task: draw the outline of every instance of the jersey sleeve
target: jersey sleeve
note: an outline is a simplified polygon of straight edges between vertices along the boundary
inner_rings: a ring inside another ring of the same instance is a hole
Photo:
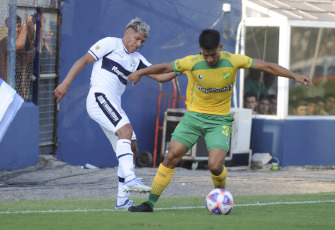
[[[139,64],[136,70],[142,69],[152,65],[151,63],[147,61],[145,57],[144,57],[140,54],[138,55],[140,56],[139,59],[140,59]]]
[[[107,37],[102,39],[97,42],[89,49],[88,53],[89,53],[94,57],[96,61],[100,59],[107,54],[111,53],[115,48],[116,44],[116,38],[111,37]]]
[[[190,60],[190,56],[187,56],[187,57],[180,59],[178,59],[172,62],[173,69],[176,74],[179,75],[183,73],[185,71],[190,70],[190,69],[192,65],[191,61]]]
[[[254,65],[254,60],[251,58],[245,55],[237,54],[235,54],[234,57],[234,61],[235,65],[239,67],[239,68],[248,69],[252,69]]]

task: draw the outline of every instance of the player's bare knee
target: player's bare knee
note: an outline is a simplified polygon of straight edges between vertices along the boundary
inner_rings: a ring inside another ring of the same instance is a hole
[[[163,165],[166,167],[171,168],[175,168],[177,164],[178,164],[181,159],[181,157],[177,154],[173,152],[169,151],[166,157],[163,162]]]
[[[118,130],[116,131],[116,135],[117,135],[119,139],[128,139],[130,140],[132,136],[133,132],[132,128],[130,124],[127,124],[123,126]]]
[[[208,164],[210,171],[213,175],[219,175],[221,174],[223,169],[223,165],[219,164],[215,162],[210,163],[209,161]]]

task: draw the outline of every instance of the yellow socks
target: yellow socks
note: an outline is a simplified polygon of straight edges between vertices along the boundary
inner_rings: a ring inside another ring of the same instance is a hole
[[[220,175],[216,176],[212,174],[211,175],[214,185],[215,188],[225,188],[226,182],[227,171],[226,167],[224,167],[222,173]]]
[[[162,165],[164,164],[160,164],[155,177],[152,184],[152,189],[151,193],[155,194],[156,195],[161,195],[163,191],[167,186],[170,182],[174,173],[175,169],[171,169],[164,166]]]
[[[164,164],[160,164],[155,177],[152,184],[152,190],[149,196],[149,200],[147,201],[152,208],[154,208],[154,206],[160,196],[164,190],[170,182],[174,173],[175,169],[171,169],[164,166],[162,165]]]

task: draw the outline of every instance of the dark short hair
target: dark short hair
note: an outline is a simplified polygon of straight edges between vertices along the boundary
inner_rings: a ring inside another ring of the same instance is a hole
[[[220,33],[216,30],[210,29],[207,29],[203,30],[199,37],[199,43],[200,47],[206,50],[213,50],[219,47],[220,43]]]
[[[271,102],[272,99],[276,99],[277,101],[277,95],[275,94],[271,94],[269,95],[268,96],[268,97]]]
[[[269,95],[263,94],[261,96],[260,94],[259,101],[259,102],[263,100],[266,100],[270,102],[270,98],[267,96]]]
[[[248,99],[246,98],[255,97],[257,102],[258,97],[257,99],[257,97],[256,93],[249,91],[247,92],[246,92],[244,96],[244,100]]]
[[[305,99],[306,103],[309,104],[316,104],[316,99],[312,97],[309,97]]]
[[[16,24],[20,24],[20,26],[22,22],[22,18],[21,17],[17,15],[17,20]],[[7,17],[5,21],[6,28],[7,27],[9,26],[8,22],[9,18]]]
[[[300,106],[307,106],[307,102],[305,100],[301,99],[298,99],[293,102],[293,106],[294,108],[298,108]]]

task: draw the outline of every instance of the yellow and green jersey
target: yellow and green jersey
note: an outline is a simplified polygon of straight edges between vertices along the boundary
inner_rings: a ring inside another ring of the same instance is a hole
[[[222,115],[230,114],[231,104],[231,97],[236,78],[237,71],[241,68],[247,69],[253,67],[254,61],[248,56],[221,51],[221,56],[219,62],[214,66],[209,66],[204,59],[201,54],[188,56],[182,59],[178,59],[172,62],[174,70],[178,75],[185,72],[188,78],[188,82],[186,94],[186,105],[188,110],[190,111],[209,114]]]

